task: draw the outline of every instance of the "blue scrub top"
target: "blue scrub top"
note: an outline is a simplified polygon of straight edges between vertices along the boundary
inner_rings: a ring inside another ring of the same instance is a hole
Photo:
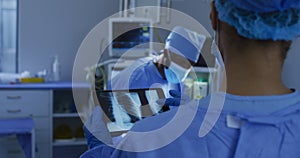
[[[154,88],[162,88],[166,97],[169,97],[169,90],[175,90],[180,91],[180,84],[174,84],[170,83],[165,79],[162,77],[157,68],[154,64],[153,61],[155,59],[151,58],[147,57],[148,58],[141,58],[115,76],[112,80],[108,82],[108,88],[106,88],[110,90],[113,89],[117,90],[130,89]]]
[[[144,132],[143,139],[136,139],[134,132],[129,132],[123,140],[118,146],[118,148],[128,148],[139,150],[141,146],[146,149],[151,145],[169,141],[169,137],[173,140],[160,148],[143,152],[129,152],[115,149],[105,145],[100,146],[92,149],[83,154],[82,157],[92,157],[133,158],[181,157],[194,158],[233,158],[245,158],[249,157],[264,158],[268,157],[277,158],[298,158],[300,154],[299,148],[300,144],[300,93],[296,91],[290,94],[267,96],[239,96],[226,94],[224,107],[217,122],[206,136],[202,137],[198,136],[200,127],[204,120],[208,105],[210,101],[210,96],[199,101],[195,100],[169,111],[156,116],[147,118],[136,123],[132,130],[136,132]],[[171,128],[155,134],[155,138],[151,137],[151,131],[160,129],[164,127],[170,122],[175,122],[176,128]],[[232,120],[228,120],[228,115],[236,119],[239,126],[236,127],[230,126]],[[176,120],[172,120],[181,106],[184,111]],[[191,122],[187,122],[187,127],[184,121],[194,112],[196,112]],[[186,127],[187,128],[177,137],[172,138],[179,129]]]

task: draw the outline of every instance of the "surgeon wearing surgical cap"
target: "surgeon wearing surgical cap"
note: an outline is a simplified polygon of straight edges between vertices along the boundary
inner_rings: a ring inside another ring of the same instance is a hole
[[[162,54],[153,58],[143,58],[138,60],[115,76],[108,84],[108,89],[125,89],[154,88],[162,88],[166,96],[169,96],[169,90],[173,90],[180,91],[181,89],[180,84],[187,76],[192,67],[198,60],[200,56],[201,50],[205,40],[205,36],[197,33],[191,30],[184,28],[180,26],[175,26],[171,32],[168,36],[165,43],[165,48]]]
[[[281,79],[282,69],[284,61],[292,42],[300,36],[300,0],[216,0],[211,3],[210,21],[215,34],[212,51],[221,70],[225,70],[226,74],[222,81],[219,90],[200,100],[194,100],[162,114],[139,121],[119,144],[116,148],[101,145],[83,154],[82,158],[93,156],[116,158],[178,158],[287,158],[300,158],[300,95],[299,91],[286,86]]]
[[[191,66],[195,64],[198,60],[206,37],[191,30],[184,28],[180,26],[175,26],[172,30],[168,36],[165,43],[165,48],[162,54],[153,58],[154,57],[149,57],[140,59],[115,76],[112,80],[108,82],[108,89],[117,90],[139,89],[144,88],[162,88],[164,92],[166,97],[181,97],[181,87],[180,83],[186,78],[191,69]],[[92,135],[99,137],[97,133],[89,132],[85,126],[84,128],[85,134],[90,148],[97,146],[101,142]],[[164,105],[163,111],[164,111],[170,108],[167,106],[179,106],[180,100],[178,99],[174,101],[170,100],[158,100]],[[136,111],[136,105],[126,106],[126,111]],[[86,125],[94,128],[90,131],[98,131],[101,129],[94,129],[98,127],[94,125]],[[189,100],[189,98],[185,96],[186,100]],[[87,121],[91,123],[91,120]]]

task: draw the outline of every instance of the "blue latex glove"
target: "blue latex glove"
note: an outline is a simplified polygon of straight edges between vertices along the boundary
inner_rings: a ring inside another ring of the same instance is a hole
[[[100,107],[98,106],[96,106],[91,115],[85,123],[84,122],[83,128],[85,137],[87,141],[88,147],[91,149],[99,145],[104,144],[112,144],[112,139],[105,124],[102,119],[102,111]]]
[[[173,98],[170,98],[160,99],[155,102],[160,105],[171,106],[178,106],[186,103],[190,101],[191,99],[190,97],[184,94],[181,94],[181,92],[174,90],[170,90],[169,93]]]

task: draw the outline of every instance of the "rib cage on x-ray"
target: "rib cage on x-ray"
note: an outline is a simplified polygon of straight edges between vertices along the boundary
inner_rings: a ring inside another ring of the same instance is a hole
[[[100,98],[100,104],[104,104],[105,102],[105,105],[101,105],[103,111],[107,117],[111,122],[115,122],[115,124],[121,128],[126,129],[130,128],[133,124],[135,122],[141,119],[141,115],[140,106],[143,104],[138,100],[140,100],[138,94],[139,93],[118,92],[114,92],[110,93],[100,93],[99,100]]]
[[[135,122],[140,120],[146,117],[155,115],[159,113],[163,112],[167,109],[163,109],[161,106],[156,103],[157,99],[164,98],[163,91],[160,89],[149,89],[145,90],[132,90],[126,91],[122,90],[112,91],[108,91],[98,92],[98,99],[103,111],[104,112],[108,122],[107,122],[112,129],[115,127],[120,129],[127,130],[131,128]]]
[[[141,115],[140,108],[141,104],[139,101],[138,103],[139,99],[138,93],[117,92],[114,92],[111,94],[115,96],[111,98],[114,98],[116,102],[116,104],[114,105],[119,105],[121,106],[113,106],[114,114],[114,116],[116,119],[117,122],[117,117],[123,117],[120,119],[124,121],[124,117],[126,117],[126,114],[130,119],[129,121],[128,119],[128,123],[133,123],[141,119]],[[116,112],[114,112],[118,110],[120,111]]]

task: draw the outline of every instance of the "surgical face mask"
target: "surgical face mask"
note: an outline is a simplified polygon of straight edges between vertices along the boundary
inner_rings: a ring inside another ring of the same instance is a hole
[[[172,82],[170,83],[174,83],[176,84],[182,82],[187,76],[190,71],[190,69],[186,69],[173,62],[171,62],[169,67],[167,69],[165,66],[164,70],[167,81]]]

